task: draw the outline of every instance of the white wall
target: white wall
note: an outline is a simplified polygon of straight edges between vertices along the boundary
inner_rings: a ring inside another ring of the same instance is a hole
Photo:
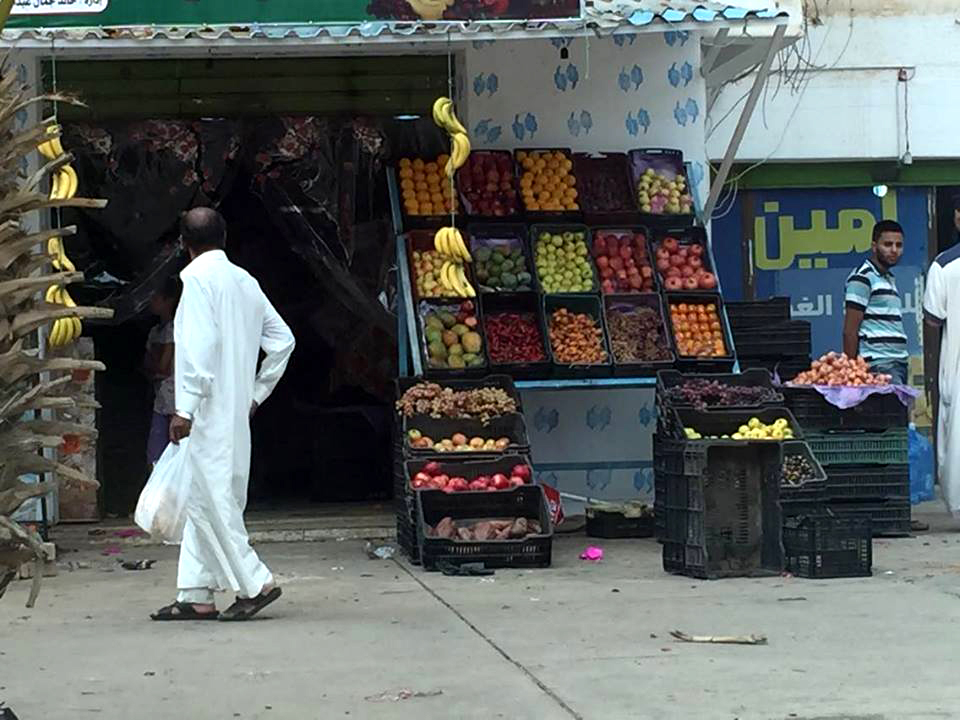
[[[899,2],[875,0],[836,0],[826,4],[829,14],[822,14],[823,25],[810,27],[806,58],[821,69],[811,71],[797,93],[784,88],[774,95],[775,77],[752,119],[738,155],[738,160],[830,160],[893,159],[901,157],[907,147],[903,83],[897,81],[898,70],[905,67],[910,78],[908,103],[910,151],[915,159],[960,157],[960,134],[957,130],[957,119],[960,115],[960,93],[956,92],[960,58],[957,48],[960,43],[960,3],[948,0]],[[748,89],[752,77],[725,89],[708,120],[708,150],[711,158],[721,158],[740,112],[735,111],[715,129],[711,128]]]
[[[681,148],[686,159],[694,163],[694,176],[701,199],[706,197],[705,149],[703,141],[705,90],[700,71],[699,42],[694,34],[626,34],[616,38],[501,41],[473,43],[466,51],[463,94],[472,139],[476,148],[569,147],[576,151],[623,150],[646,147]],[[569,58],[560,58],[565,47]]]

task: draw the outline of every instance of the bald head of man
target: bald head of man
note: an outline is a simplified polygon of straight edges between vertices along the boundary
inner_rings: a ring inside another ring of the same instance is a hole
[[[226,242],[226,224],[222,215],[217,211],[208,207],[198,207],[190,210],[183,215],[180,225],[181,237],[184,245],[193,257],[211,250],[224,249]]]

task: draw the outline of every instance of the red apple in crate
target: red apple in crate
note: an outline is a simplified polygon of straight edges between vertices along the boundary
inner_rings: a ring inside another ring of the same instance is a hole
[[[478,480],[474,480],[469,483],[468,488],[471,491],[485,491],[487,488],[487,483]]]
[[[531,468],[525,464],[517,464],[512,468],[511,475],[519,477],[528,482],[532,479],[532,474]]]
[[[459,189],[468,203],[471,211],[475,214],[496,217],[502,217],[517,214],[519,210],[518,196],[512,156],[507,153],[481,152],[472,153],[457,175]]]
[[[502,475],[498,475],[494,481],[493,487],[498,490],[505,490],[510,488],[510,480],[506,477]]]
[[[596,231],[593,240],[593,256],[601,278],[601,288],[604,294],[638,292],[651,292],[655,289],[652,269],[644,234],[625,231]],[[648,274],[640,274],[638,284],[632,270],[648,268]],[[658,261],[669,262],[669,255],[665,253],[658,257]]]

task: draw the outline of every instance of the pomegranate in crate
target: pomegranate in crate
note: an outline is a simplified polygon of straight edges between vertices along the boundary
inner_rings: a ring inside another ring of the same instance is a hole
[[[509,217],[519,213],[519,200],[512,156],[507,152],[481,152],[471,153],[465,165],[458,172],[457,180],[468,214],[475,216],[496,217]]]
[[[645,234],[638,232],[597,230],[593,236],[593,255],[601,281],[601,288],[604,294],[615,294],[637,292],[655,292],[655,282],[652,264],[649,256]]]

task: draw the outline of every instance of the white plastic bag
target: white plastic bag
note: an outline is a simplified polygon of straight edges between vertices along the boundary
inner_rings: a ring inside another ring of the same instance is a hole
[[[169,543],[181,543],[187,514],[186,505],[189,496],[191,476],[186,467],[186,462],[189,438],[180,441],[179,445],[169,444],[157,462],[139,498],[134,518],[137,525],[152,536]]]

